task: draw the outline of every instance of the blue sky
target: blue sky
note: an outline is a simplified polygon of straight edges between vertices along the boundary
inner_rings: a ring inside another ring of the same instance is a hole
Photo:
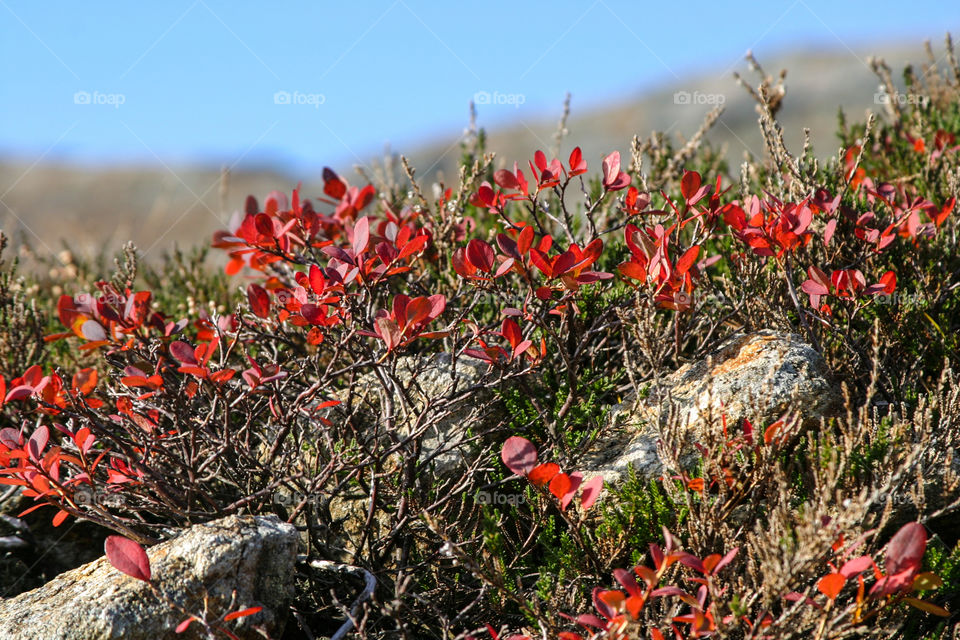
[[[0,155],[25,161],[120,164],[276,166],[297,171],[352,164],[379,152],[387,140],[401,153],[427,139],[459,135],[467,122],[468,102],[481,91],[492,99],[479,107],[481,126],[557,113],[565,93],[571,91],[575,110],[629,95],[697,73],[730,70],[750,47],[762,57],[787,50],[854,49],[883,42],[908,43],[930,38],[940,41],[946,29],[959,25],[960,11],[947,2],[925,1],[870,3],[807,0],[752,2],[621,2],[613,0],[570,2],[417,2],[413,0],[374,2],[220,2],[213,0],[168,0],[157,2],[0,1],[0,118]]]

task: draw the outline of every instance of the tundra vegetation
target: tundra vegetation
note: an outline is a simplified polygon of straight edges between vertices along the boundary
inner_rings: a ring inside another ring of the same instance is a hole
[[[688,141],[639,136],[601,159],[567,148],[564,117],[551,150],[531,150],[531,158],[495,158],[474,122],[462,147],[459,174],[452,184],[422,185],[404,159],[351,179],[325,168],[323,194],[280,193],[248,198],[232,223],[205,247],[144,265],[131,245],[109,264],[21,251],[44,269],[24,269],[5,252],[0,279],[0,482],[15,487],[29,521],[86,519],[107,530],[106,556],[120,572],[151,581],[145,549],[193,524],[234,514],[277,515],[301,532],[301,561],[283,638],[331,636],[345,624],[359,638],[734,638],[957,637],[960,592],[956,447],[960,428],[960,222],[960,70],[948,37],[946,60],[906,68],[899,83],[881,59],[871,61],[888,98],[862,120],[838,114],[838,152],[819,161],[812,148],[786,149],[777,120],[786,87],[751,58],[752,77],[737,80],[754,97],[766,153],[738,164],[703,140],[717,113]],[[602,435],[609,435],[611,407],[628,398],[644,398],[663,376],[704,357],[732,335],[766,329],[797,334],[821,355],[845,401],[844,409],[811,425],[801,404],[769,423],[731,422],[720,412],[696,441],[694,461],[681,462],[685,436],[676,419],[661,427],[660,452],[669,473],[608,486],[586,462]],[[205,611],[183,611],[183,624],[216,638],[254,630],[259,609],[249,603],[211,602]],[[318,561],[355,568],[336,585],[313,572]],[[374,578],[377,586],[365,599],[355,574]]]

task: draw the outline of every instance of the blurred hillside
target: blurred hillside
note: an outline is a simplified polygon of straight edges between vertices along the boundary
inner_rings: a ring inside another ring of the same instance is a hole
[[[247,193],[261,197],[273,189],[288,191],[302,181],[307,198],[320,192],[319,167],[335,158],[317,158],[318,168],[312,175],[286,175],[280,170],[236,167],[224,182],[218,167],[144,166],[93,168],[0,161],[0,192],[6,207],[0,207],[0,226],[18,244],[23,240],[39,251],[59,252],[65,240],[75,251],[92,254],[132,239],[150,260],[176,245],[183,247],[207,242],[213,230],[224,227],[232,212],[241,206]],[[616,148],[627,153],[632,135],[646,136],[656,129],[685,139],[693,134],[714,104],[722,102],[726,111],[708,137],[713,144],[726,146],[731,164],[737,164],[744,154],[763,155],[754,102],[732,77],[735,69],[754,84],[756,79],[743,62],[728,69],[712,69],[713,61],[704,60],[705,75],[633,96],[617,103],[587,111],[577,110],[578,96],[574,96],[563,153],[579,144],[592,169],[597,169],[602,155]],[[879,83],[866,64],[867,55],[880,53],[897,73],[908,60],[922,61],[922,49],[918,44],[900,48],[887,46],[872,51],[812,51],[760,61],[770,75],[787,68],[787,96],[779,117],[790,149],[800,149],[804,126],[811,129],[815,153],[821,157],[834,155],[837,108],[841,105],[852,119],[861,120],[866,109],[881,110],[874,97]],[[556,111],[534,121],[518,121],[488,131],[490,149],[497,152],[500,165],[517,160],[524,164],[536,149],[550,150],[561,110],[560,95]],[[426,142],[421,148],[395,150],[408,156],[424,184],[446,176],[448,184],[455,181],[461,131]],[[494,100],[477,106],[480,127],[495,109],[513,109]],[[334,167],[355,184],[359,179],[349,166]]]

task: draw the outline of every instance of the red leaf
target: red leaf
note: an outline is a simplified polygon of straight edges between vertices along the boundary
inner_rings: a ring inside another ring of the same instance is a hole
[[[695,196],[700,187],[702,179],[699,173],[694,171],[686,171],[681,180],[681,191],[684,199],[689,201],[691,199]]]
[[[405,311],[406,313],[405,326],[410,326],[415,325],[428,318],[432,308],[429,300],[424,297],[418,297],[411,300],[407,305]]]
[[[380,317],[376,321],[377,332],[384,341],[388,351],[390,351],[400,344],[402,336],[402,332],[396,322],[387,317]]]
[[[516,347],[522,340],[522,333],[516,321],[511,318],[505,318],[502,324],[501,333],[508,341],[512,347]]]
[[[406,244],[405,244],[397,257],[398,260],[402,260],[422,250],[426,245],[429,239],[429,237],[425,235],[421,235],[411,240]]]
[[[476,273],[477,269],[472,263],[467,260],[466,249],[462,248],[458,248],[452,255],[451,262],[455,272],[463,278],[470,278]]]
[[[466,251],[467,258],[472,265],[478,269],[487,273],[491,272],[495,262],[495,254],[491,246],[485,242],[479,239],[473,239],[468,244]]]
[[[559,472],[559,466],[555,463],[543,463],[531,470],[528,475],[529,481],[536,486],[541,486],[545,485],[553,479]]]
[[[325,280],[323,276],[322,271],[315,263],[310,266],[308,279],[312,289],[317,295],[321,295],[325,289]]]
[[[112,566],[123,573],[140,580],[149,581],[151,577],[150,563],[147,555],[142,546],[127,538],[115,535],[106,537],[105,544],[105,552],[108,560]]]
[[[817,584],[818,590],[832,600],[838,596],[847,579],[840,573],[831,573],[819,580]]]
[[[526,226],[519,234],[517,242],[517,249],[520,255],[522,256],[527,254],[531,247],[534,239],[534,232],[532,226]]]
[[[549,482],[549,489],[552,494],[559,499],[562,499],[570,490],[572,483],[570,476],[564,473],[559,473]]]
[[[577,257],[573,251],[569,250],[555,257],[552,267],[552,277],[558,277],[564,275],[573,269],[577,263]]]
[[[801,290],[811,295],[827,295],[829,292],[828,288],[821,284],[812,280],[808,279],[801,284]]]
[[[248,287],[247,292],[249,303],[254,314],[260,318],[264,318],[268,317],[270,309],[270,301],[269,296],[265,289],[257,284],[251,283]]]
[[[645,281],[648,276],[644,267],[636,262],[631,261],[623,263],[618,267],[621,274],[627,277],[638,280]]]
[[[547,166],[546,157],[542,150],[537,150],[535,153],[534,160],[538,169],[542,172],[547,170]]]
[[[224,621],[229,621],[235,619],[253,615],[260,612],[263,607],[261,606],[255,606],[257,607],[252,607],[227,614],[224,618]]]
[[[679,274],[685,274],[696,261],[700,249],[700,245],[695,245],[686,251],[676,263],[676,272]]]
[[[530,249],[530,258],[533,263],[548,279],[553,277],[553,271],[551,263],[548,257],[540,251],[536,249]]]
[[[503,233],[499,233],[496,238],[497,245],[503,253],[517,260],[522,260],[522,257],[518,249],[517,243],[507,235]]]
[[[274,237],[274,225],[270,216],[265,213],[260,213],[255,216],[254,221],[257,232],[262,235],[270,237]],[[267,204],[269,205],[271,201],[268,197]]]
[[[515,175],[511,172],[505,169],[501,169],[494,173],[494,180],[496,184],[505,189],[519,189],[519,183]]]
[[[21,436],[19,431],[10,427],[6,427],[0,430],[0,443],[11,449],[18,449],[21,445]]]
[[[60,510],[55,515],[52,520],[52,526],[56,527],[60,526],[67,518],[70,514],[66,511]]]
[[[72,379],[72,387],[78,390],[79,393],[86,395],[93,391],[97,384],[98,375],[96,368],[84,368],[77,372]]]
[[[324,182],[324,193],[327,195],[339,200],[345,195],[347,189],[346,185],[332,169],[324,166],[322,174]]]
[[[512,436],[505,441],[501,452],[501,458],[505,465],[515,474],[525,476],[533,470],[537,463],[537,451],[535,446],[527,439],[519,436]]]
[[[310,303],[302,305],[300,310],[301,316],[313,325],[321,325],[327,318],[325,311],[325,305],[317,305]]]
[[[578,145],[571,153],[569,157],[570,177],[578,175],[587,172],[587,163],[583,160],[581,148]]]

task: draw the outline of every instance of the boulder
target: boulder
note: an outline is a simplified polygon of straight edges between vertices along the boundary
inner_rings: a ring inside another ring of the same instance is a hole
[[[471,451],[468,432],[481,430],[494,424],[501,414],[494,407],[494,394],[488,389],[467,391],[480,382],[488,367],[483,361],[463,356],[454,361],[449,353],[440,353],[424,357],[407,356],[400,358],[395,369],[398,385],[394,383],[391,396],[398,434],[401,438],[415,431],[424,411],[436,412],[438,419],[420,437],[420,460],[432,466],[435,473],[448,474],[461,470]],[[367,400],[380,411],[375,421],[382,424],[382,415],[387,405],[383,386],[373,373],[363,378],[363,389],[376,389],[377,396]]]
[[[275,638],[283,632],[286,603],[293,595],[298,536],[294,527],[274,517],[233,516],[189,528],[176,538],[149,548],[153,582],[159,592],[188,611],[202,613],[207,595],[211,620],[231,610],[262,606],[262,612],[224,624],[240,638],[264,638],[257,628],[261,628]],[[175,634],[175,627],[187,616],[156,596],[148,584],[123,574],[102,558],[58,576],[44,586],[0,602],[0,637],[9,640],[89,640],[124,639],[128,640],[189,639],[205,637],[200,624],[192,624],[185,633]],[[228,609],[235,591],[233,609]]]
[[[722,429],[722,414],[731,427],[745,418],[761,429],[794,408],[801,410],[800,419],[805,427],[819,425],[821,419],[837,415],[843,407],[838,386],[832,383],[824,362],[818,353],[798,335],[765,330],[756,333],[735,335],[707,357],[686,365],[647,388],[641,396],[628,398],[611,412],[611,422],[587,463],[587,467],[600,472],[608,483],[617,484],[625,478],[631,466],[640,477],[649,479],[663,474],[665,468],[657,452],[662,430],[671,421],[690,440],[695,440],[708,429]]]
[[[505,414],[491,388],[478,388],[488,371],[488,365],[478,359],[462,356],[454,360],[449,352],[429,355],[399,357],[395,369],[395,379],[387,389],[373,371],[363,376],[354,387],[355,401],[359,402],[361,419],[370,427],[366,434],[371,439],[380,439],[384,447],[393,446],[396,441],[407,441],[404,447],[385,461],[385,470],[401,473],[403,464],[411,458],[415,447],[419,447],[418,464],[422,466],[425,476],[438,483],[461,477],[475,458],[481,444],[488,441],[483,432],[495,427]],[[391,530],[391,514],[376,509],[368,526],[369,496],[358,487],[352,486],[330,497],[327,506],[330,517],[322,519],[332,531],[326,552],[343,561],[349,560],[364,536],[375,540]],[[385,430],[385,414],[392,407],[394,430]]]

